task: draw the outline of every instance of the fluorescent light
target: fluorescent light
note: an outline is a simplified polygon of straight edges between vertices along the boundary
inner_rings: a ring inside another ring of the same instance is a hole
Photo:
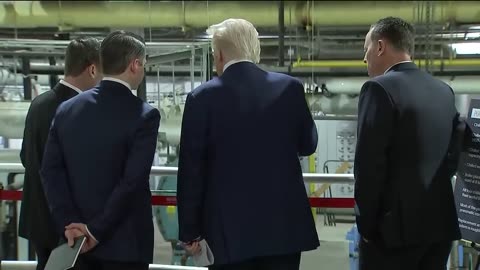
[[[476,43],[471,42],[469,43],[455,43],[448,45],[458,54],[480,54],[480,42],[474,42]]]

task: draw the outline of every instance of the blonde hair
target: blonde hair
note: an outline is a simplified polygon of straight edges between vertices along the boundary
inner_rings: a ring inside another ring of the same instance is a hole
[[[232,60],[241,60],[245,59],[250,60],[256,63],[260,63],[260,42],[258,37],[258,33],[253,24],[243,19],[228,19],[220,23],[210,26],[207,30],[207,34],[211,35],[214,50],[217,49],[222,49],[226,56]]]

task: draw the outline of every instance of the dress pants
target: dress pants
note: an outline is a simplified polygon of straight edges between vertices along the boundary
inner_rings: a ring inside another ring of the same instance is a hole
[[[90,256],[86,254],[87,255],[81,255],[79,256],[75,265],[74,270],[148,270],[150,264],[146,263],[140,263],[122,262],[106,261],[97,259]]]
[[[443,242],[405,248],[388,249],[383,247],[380,247],[370,242],[368,243],[361,239],[359,246],[359,253],[360,270],[406,270],[446,270],[447,262],[452,246],[452,242]]]
[[[218,265],[210,266],[208,270],[299,270],[301,255],[299,252],[294,254],[260,257],[249,260],[248,261],[231,264],[223,265]]]
[[[36,270],[44,270],[45,267],[49,257],[53,249],[51,248],[44,247],[35,242],[31,242],[32,245],[37,257],[37,265]]]

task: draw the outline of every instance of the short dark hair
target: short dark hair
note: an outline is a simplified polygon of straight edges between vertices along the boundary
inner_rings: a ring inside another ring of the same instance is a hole
[[[146,49],[144,41],[141,37],[132,33],[121,30],[110,33],[102,42],[100,55],[104,75],[117,75],[123,73],[127,68],[129,63],[136,58],[142,58],[146,56]]]
[[[64,76],[77,76],[81,74],[87,67],[93,64],[99,65],[100,61],[100,41],[95,38],[79,38],[71,41],[67,47],[65,57]]]
[[[377,41],[383,38],[387,39],[397,50],[403,51],[412,54],[414,47],[414,27],[403,19],[396,17],[387,17],[381,19],[374,24],[371,29],[371,41]]]

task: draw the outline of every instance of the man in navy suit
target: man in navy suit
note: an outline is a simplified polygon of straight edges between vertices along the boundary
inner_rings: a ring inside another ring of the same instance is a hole
[[[410,24],[399,18],[389,17],[380,20],[372,26],[365,39],[365,60],[371,79],[364,84],[360,93],[358,113],[358,137],[355,161],[355,192],[357,224],[363,239],[360,243],[360,270],[389,269],[433,269],[445,269],[453,240],[460,239],[460,234],[452,188],[451,178],[455,172],[458,159],[456,136],[459,115],[455,107],[455,95],[448,85],[419,69],[411,60],[414,43],[414,29]]]
[[[63,102],[86,90],[90,89],[99,83],[102,77],[100,70],[100,41],[94,38],[72,40],[66,49],[65,60],[64,78],[52,90],[41,94],[32,101],[26,118],[24,134],[20,156],[25,169],[25,175],[19,225],[19,235],[31,241],[37,255],[37,270],[43,270],[52,251],[59,244],[59,236],[55,229],[46,199],[39,172],[41,166],[45,146],[48,136],[51,122],[59,105]]]
[[[177,195],[179,216],[179,238],[191,255],[200,252],[200,240],[205,239],[213,253],[214,263],[209,269],[287,269],[299,269],[301,252],[315,249],[320,245],[303,180],[298,156],[308,156],[316,151],[318,137],[316,128],[305,99],[303,86],[301,82],[287,75],[266,72],[256,66],[260,59],[260,46],[257,31],[251,23],[241,19],[230,19],[207,29],[213,37],[214,60],[218,77],[207,82],[188,94],[183,117],[180,147]]]
[[[138,269],[146,270],[153,257],[153,227],[149,175],[155,151],[160,118],[159,112],[132,94],[131,90],[137,88],[143,79],[146,51],[143,41],[131,34],[121,31],[117,31],[108,35],[102,42],[100,52],[104,77],[99,86],[83,93],[64,103],[58,109],[50,130],[41,171],[47,199],[59,234],[64,234],[71,244],[74,237],[82,234],[87,236],[87,244],[77,265],[78,269]]]

